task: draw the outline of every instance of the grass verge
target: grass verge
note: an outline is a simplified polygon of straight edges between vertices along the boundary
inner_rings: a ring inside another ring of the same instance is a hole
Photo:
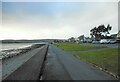
[[[80,59],[83,59],[87,61],[97,65],[98,66],[103,68],[108,71],[112,72],[113,74],[118,75],[118,48],[109,48],[111,49],[100,50],[85,52],[75,52],[74,55],[76,55],[80,57]]]
[[[104,46],[87,46],[74,43],[55,43],[57,44],[53,44],[65,50],[80,50],[80,51],[93,49],[100,48],[104,48]]]

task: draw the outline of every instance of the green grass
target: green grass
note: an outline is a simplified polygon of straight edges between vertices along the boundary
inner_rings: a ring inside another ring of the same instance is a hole
[[[76,55],[80,57],[80,58],[92,63],[93,63],[111,72],[116,75],[118,74],[118,48],[109,48],[111,49],[100,50],[85,52],[75,52],[74,55]]]
[[[105,48],[102,46],[87,46],[74,43],[56,43],[58,44],[53,44],[65,50],[82,50],[80,51],[84,50],[87,50],[99,48]]]

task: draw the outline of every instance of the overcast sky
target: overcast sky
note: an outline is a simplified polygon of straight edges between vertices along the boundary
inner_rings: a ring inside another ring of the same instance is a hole
[[[109,23],[112,27],[111,33],[117,33],[118,31],[118,3],[116,2],[3,2],[2,5],[2,30],[0,30],[0,39],[57,39],[67,39],[71,37],[77,37],[84,34],[86,36],[90,36],[90,29],[91,29],[100,25],[105,23],[106,27]]]

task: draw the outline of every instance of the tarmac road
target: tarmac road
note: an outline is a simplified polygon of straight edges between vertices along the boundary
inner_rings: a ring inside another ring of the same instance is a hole
[[[55,46],[51,45],[49,45],[48,53],[47,58],[47,59],[44,72],[42,78],[43,76],[43,80],[113,80],[117,79],[113,77],[98,69],[92,66],[92,65],[85,62],[75,57],[71,54],[62,50],[59,48]]]

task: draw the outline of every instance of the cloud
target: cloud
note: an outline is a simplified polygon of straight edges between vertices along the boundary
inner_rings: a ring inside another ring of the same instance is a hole
[[[118,17],[118,10],[117,3],[95,3],[91,3],[87,2],[89,3],[79,3],[80,5],[73,8],[72,7],[74,5],[71,5],[71,10],[67,11],[67,7],[63,12],[61,8],[59,12],[54,12],[54,15],[40,14],[42,13],[37,14],[28,12],[25,10],[24,9],[18,12],[14,13],[7,13],[3,12],[3,16],[2,18],[3,24],[3,28],[1,31],[3,32],[1,32],[4,39],[11,38],[23,39],[27,39],[52,38],[66,38],[66,39],[73,36],[73,37],[77,37],[83,34],[87,36],[89,36],[89,32],[92,28],[101,24],[105,24],[105,25],[109,24],[112,25],[113,28],[111,32],[114,33],[116,33],[118,29],[118,21],[117,23]],[[63,8],[66,7],[65,4]],[[43,7],[42,11],[44,9]],[[11,34],[13,35],[10,35]]]

